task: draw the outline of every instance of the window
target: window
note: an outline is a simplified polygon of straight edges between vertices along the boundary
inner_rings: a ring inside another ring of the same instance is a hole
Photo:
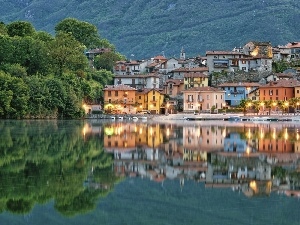
[[[273,94],[273,90],[269,90],[269,95],[272,96]]]
[[[278,95],[278,89],[276,89],[276,95]],[[299,89],[298,92],[296,93],[299,93]]]
[[[211,99],[210,98],[209,94],[208,96],[207,94],[207,100]]]
[[[209,111],[210,107],[210,104],[208,102],[207,104],[207,108]]]
[[[139,99],[141,99],[141,96],[139,96]]]
[[[153,97],[153,101],[155,101],[155,94]]]
[[[118,94],[118,91],[115,91],[115,95],[117,98]]]

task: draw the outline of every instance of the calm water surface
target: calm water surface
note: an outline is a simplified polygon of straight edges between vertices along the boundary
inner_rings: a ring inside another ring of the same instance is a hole
[[[9,121],[0,121],[0,224],[130,224],[296,224],[300,224],[300,182],[299,163],[300,149],[299,124],[289,122],[283,123],[274,122],[262,123],[247,122],[243,123],[233,123],[221,121],[212,122],[178,121],[171,123],[133,123],[98,120],[84,121]]]

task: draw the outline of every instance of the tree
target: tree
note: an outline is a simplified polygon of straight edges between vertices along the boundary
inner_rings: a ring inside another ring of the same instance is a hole
[[[23,37],[28,36],[32,36],[35,34],[35,30],[31,23],[24,21],[16,21],[11,23],[6,26],[8,35],[12,37],[16,36]]]
[[[251,107],[252,103],[252,100],[250,99],[242,99],[240,102],[239,107],[243,109],[244,116],[245,114],[246,116],[247,108]]]
[[[7,35],[7,30],[6,25],[2,22],[0,22],[0,35]]]
[[[295,98],[290,98],[288,102],[290,104],[288,105],[292,107],[294,111],[294,116],[296,113],[297,106],[298,108],[300,104],[300,98],[294,97]]]
[[[96,56],[94,60],[94,65],[97,70],[102,69],[104,69],[112,72],[116,61],[123,60],[124,58],[124,57],[117,53],[113,52],[106,52],[108,53],[103,53],[99,55]]]
[[[62,32],[70,34],[79,42],[83,44],[87,49],[94,48],[100,46],[101,41],[100,36],[96,27],[96,26],[86,22],[80,21],[74,18],[66,18],[60,22],[56,25],[55,30],[56,34],[58,34]]]
[[[56,75],[62,76],[63,72],[73,71],[74,72],[78,70],[84,70],[88,65],[87,58],[83,55],[84,47],[79,42],[75,40],[73,36],[69,34],[60,32],[57,35],[54,40],[50,42],[49,47],[49,52],[51,64],[54,71]]]

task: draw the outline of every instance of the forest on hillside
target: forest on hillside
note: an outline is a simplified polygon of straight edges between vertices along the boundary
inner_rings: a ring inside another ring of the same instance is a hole
[[[112,67],[114,60],[119,60],[123,58],[109,41],[100,37],[97,29],[94,25],[70,18],[61,21],[56,25],[54,36],[44,31],[37,31],[31,23],[24,21],[16,21],[8,24],[0,23],[0,118],[11,118],[15,119],[30,118],[80,118],[84,115],[83,104],[99,104],[102,100],[102,88],[107,84],[111,83],[113,79]],[[84,53],[86,49],[90,49],[100,45],[107,48],[111,49],[111,51],[95,58],[93,67],[90,66],[88,59]]]
[[[188,0],[184,1],[174,0],[124,0],[120,1],[114,0],[99,1],[93,0],[72,0],[68,1],[60,0],[47,1],[43,0],[14,0],[8,1],[0,0],[0,21],[7,23],[18,20],[25,20],[30,22],[38,29],[54,34],[56,24],[67,17],[71,17],[94,24],[98,29],[101,36],[111,41],[121,53],[128,58],[138,59],[149,58],[163,53],[167,57],[178,57],[182,46],[186,51],[186,56],[204,55],[206,50],[229,50],[241,46],[250,41],[269,41],[274,45],[282,45],[292,41],[299,41],[300,31],[300,6],[296,0],[254,0],[250,1],[236,0],[201,1],[197,0]]]

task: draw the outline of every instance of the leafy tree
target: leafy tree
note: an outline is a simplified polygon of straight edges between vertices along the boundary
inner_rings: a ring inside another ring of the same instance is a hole
[[[2,22],[0,22],[0,35],[6,35],[7,34],[7,30],[6,25]]]
[[[35,34],[35,30],[31,23],[24,21],[16,21],[11,23],[6,26],[8,35],[12,37],[16,36],[23,37],[28,36],[32,36]]]
[[[97,70],[102,69],[104,69],[112,72],[116,61],[123,60],[124,58],[123,56],[117,53],[112,52],[108,52],[96,56],[94,60],[94,66],[95,66]]]
[[[300,98],[294,97],[295,98],[290,98],[288,102],[289,102],[289,106],[291,106],[292,107],[294,111],[294,115],[295,115],[297,107],[299,107],[300,102]]]
[[[239,107],[243,109],[244,116],[245,114],[246,116],[247,108],[249,108],[252,104],[252,100],[250,99],[242,99],[240,102]]]
[[[72,35],[77,41],[81,43],[88,48],[88,49],[97,47],[100,45],[101,41],[100,37],[97,30],[96,26],[86,22],[80,21],[74,18],[66,18],[60,22],[56,25],[55,30],[56,34],[58,34],[61,32],[67,33]]]
[[[11,76],[18,77],[25,77],[27,76],[27,72],[25,67],[24,67],[19,64],[5,64],[1,66],[1,69],[5,72],[11,75]]]
[[[74,71],[79,70],[83,70],[88,66],[87,58],[83,55],[84,47],[69,34],[60,32],[50,44],[49,47],[49,51],[51,63],[54,71],[56,75],[62,76],[63,72]]]

